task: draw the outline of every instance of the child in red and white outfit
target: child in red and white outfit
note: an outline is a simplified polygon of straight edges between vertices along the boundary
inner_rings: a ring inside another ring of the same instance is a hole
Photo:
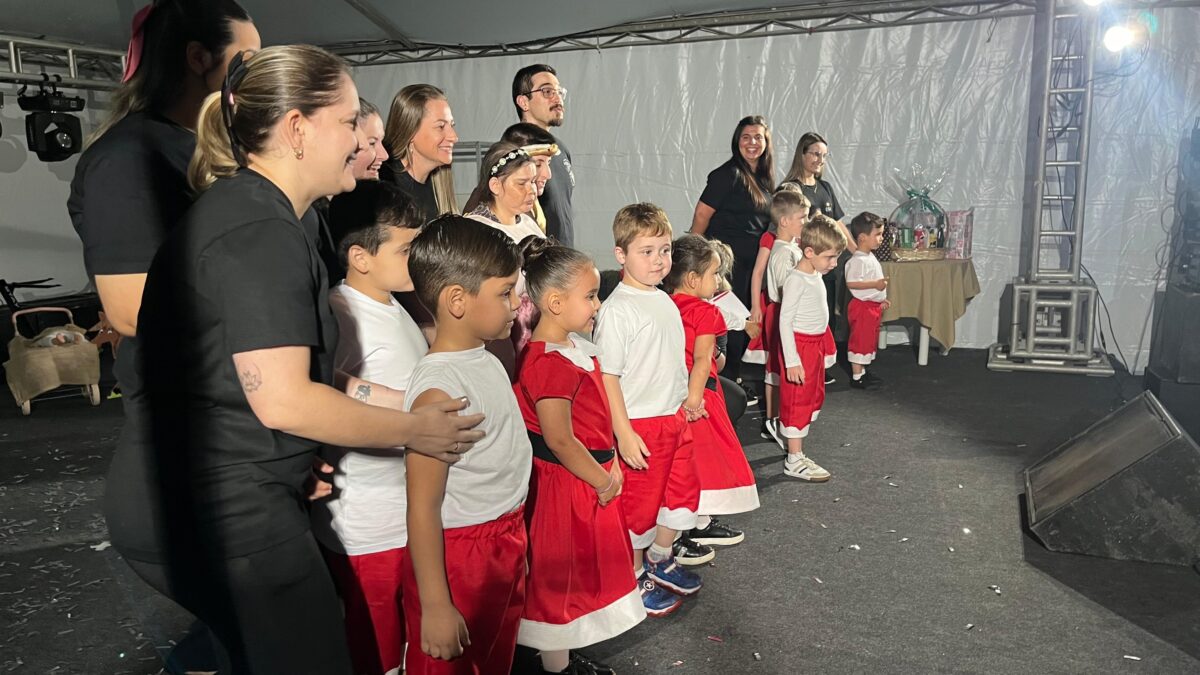
[[[779,337],[779,314],[783,282],[804,256],[797,243],[804,226],[808,221],[809,201],[800,191],[792,189],[780,189],[773,195],[771,211],[776,230],[776,237],[767,261],[765,294],[767,301],[764,317],[764,332],[771,335],[764,377],[767,393],[767,403],[763,424],[764,437],[773,438],[782,448],[786,449],[786,441],[780,432],[778,394],[784,369],[782,347]]]
[[[887,295],[888,280],[884,276],[881,264],[873,252],[881,245],[885,223],[881,217],[869,212],[862,212],[852,220],[849,229],[857,244],[857,250],[846,264],[845,271],[846,285],[853,295],[848,308],[850,335],[847,350],[852,369],[851,388],[863,389],[881,384],[882,380],[866,368],[875,360],[882,313],[890,306]]]
[[[836,268],[838,256],[847,243],[835,220],[818,214],[803,229],[799,242],[803,256],[795,268],[789,272],[783,284],[779,326],[785,371],[781,391],[780,425],[782,434],[787,440],[787,457],[783,466],[786,475],[813,482],[826,482],[831,475],[803,453],[803,442],[811,424],[818,416],[825,398],[825,333],[829,318],[825,287],[822,276]]]
[[[533,448],[533,471],[526,513],[529,541],[529,572],[526,583],[526,600],[517,642],[540,651],[544,671],[582,673],[611,672],[610,668],[571,651],[620,635],[642,621],[646,615],[632,567],[632,548],[619,502],[624,478],[615,456],[612,420],[595,346],[577,334],[590,333],[598,307],[599,274],[588,256],[571,248],[548,244],[542,239],[523,241],[528,296],[540,309],[540,319],[525,350],[515,390]]]
[[[404,606],[409,643],[406,665],[408,675],[506,673],[511,669],[525,596],[527,538],[523,509],[531,475],[532,451],[519,406],[502,363],[483,348],[487,340],[508,339],[520,302],[515,290],[520,270],[520,252],[503,232],[455,214],[434,219],[413,242],[409,266],[419,300],[434,311],[437,333],[428,354],[415,367],[404,404],[410,409],[465,398],[469,404],[464,413],[486,415],[478,429],[486,434],[453,465],[411,453],[406,456],[408,552],[404,567]]]
[[[311,512],[314,536],[319,540],[344,605],[346,632],[355,673],[374,675],[397,675],[402,669],[406,639],[401,601],[401,567],[406,554],[407,532],[405,520],[405,461],[402,453],[326,446],[321,457],[337,469],[332,479],[335,489],[331,497],[314,502]],[[339,247],[347,278],[329,292],[329,302],[341,330],[334,362],[339,373],[359,379],[348,393],[369,404],[402,409],[411,374],[429,347],[420,329],[391,294],[413,290],[407,264],[407,251],[422,222],[410,199],[389,183],[364,182],[356,190],[333,198],[330,212],[344,233]]]
[[[632,544],[635,570],[640,574],[645,608],[651,616],[663,616],[679,606],[663,588],[681,595],[695,594],[702,586],[699,576],[677,565],[672,549],[677,534],[695,528],[700,489],[693,455],[694,447],[689,422],[699,417],[703,408],[686,408],[688,374],[684,354],[685,333],[679,311],[666,293],[656,288],[671,268],[671,225],[663,210],[649,203],[622,207],[614,220],[615,254],[623,269],[622,279],[600,308],[594,331],[621,459],[625,464],[625,488],[621,503]]]
[[[744,540],[744,533],[720,523],[712,516],[747,512],[758,508],[759,500],[754,476],[728,414],[723,391],[717,378],[717,338],[727,332],[724,316],[710,300],[716,290],[719,259],[712,245],[700,235],[688,234],[674,241],[672,248],[672,268],[663,283],[680,312],[684,327],[686,364],[689,370],[688,393],[684,408],[703,411],[691,424],[695,450],[695,465],[701,488],[696,527],[685,535],[691,541],[704,545],[734,545]]]

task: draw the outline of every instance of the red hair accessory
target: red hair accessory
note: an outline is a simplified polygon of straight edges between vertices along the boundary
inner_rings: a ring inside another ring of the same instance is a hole
[[[152,11],[154,6],[151,4],[144,7],[135,14],[132,23],[132,34],[127,49],[125,67],[122,78],[122,83],[128,82],[135,75],[140,63],[144,40],[144,25]]]

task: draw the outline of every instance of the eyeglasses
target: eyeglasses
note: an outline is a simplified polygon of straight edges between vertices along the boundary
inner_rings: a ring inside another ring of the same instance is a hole
[[[829,152],[825,153],[807,152],[805,154],[819,160],[824,161],[828,160],[831,156]]]
[[[540,93],[547,101],[557,95],[561,101],[565,101],[567,94],[567,89],[559,87],[557,88],[550,85],[546,85],[537,89],[523,93],[527,96],[531,96],[535,92]]]

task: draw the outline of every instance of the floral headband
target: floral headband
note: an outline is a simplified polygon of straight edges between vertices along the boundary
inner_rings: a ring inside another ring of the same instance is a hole
[[[490,176],[496,176],[501,169],[507,164],[520,158],[529,159],[531,155],[523,148],[519,148],[510,152],[499,159],[496,164],[491,167],[490,172]]]

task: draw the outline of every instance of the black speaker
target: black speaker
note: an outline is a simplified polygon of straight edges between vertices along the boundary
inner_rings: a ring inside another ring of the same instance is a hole
[[[1174,380],[1181,384],[1200,384],[1200,292],[1187,289],[1178,284],[1170,283],[1161,298],[1153,331],[1149,366],[1160,376]]]
[[[1049,550],[1127,560],[1188,565],[1200,562],[1200,450],[1150,392],[1145,392],[1065,443],[1025,471],[1026,495],[1030,529]]]

